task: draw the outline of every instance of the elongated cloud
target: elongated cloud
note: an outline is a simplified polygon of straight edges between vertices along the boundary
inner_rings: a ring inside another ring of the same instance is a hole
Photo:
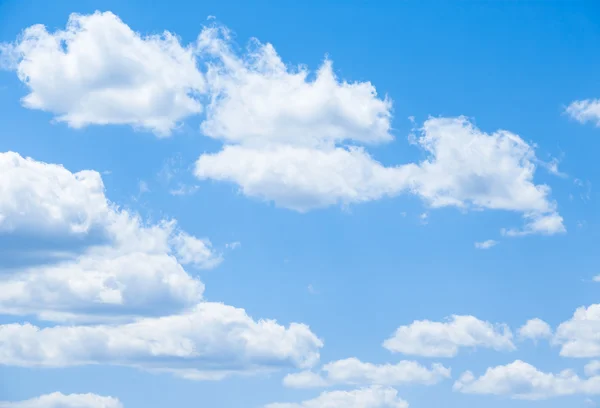
[[[399,327],[393,335],[384,342],[384,347],[391,351],[411,355],[417,355],[427,357],[455,357],[461,348],[489,348],[497,350],[511,351],[515,349],[512,339],[512,333],[506,325],[502,324],[495,325],[478,319],[473,316],[460,316],[456,315],[444,322],[435,322],[426,320],[416,321],[409,325]]]
[[[265,408],[332,408],[336,407],[353,408],[408,408],[408,403],[398,397],[396,390],[392,388],[373,386],[375,387],[365,388],[349,391],[339,391],[323,392],[316,398],[298,403],[274,403],[266,405]]]
[[[89,393],[85,394],[70,394],[66,395],[55,391],[54,393],[42,395],[38,397],[27,400],[11,402],[7,401],[0,401],[0,408],[124,408],[118,399]]]
[[[541,372],[530,364],[518,360],[510,364],[489,368],[482,376],[477,378],[470,372],[465,372],[454,385],[454,391],[470,394],[480,394],[503,395],[516,399],[539,400],[555,397],[580,394],[585,395],[600,395],[600,377],[596,376],[581,379],[573,370],[564,370],[557,374]]]
[[[433,364],[430,369],[414,361],[404,361],[394,364],[375,364],[362,362],[354,357],[325,364],[322,369],[323,374],[319,373],[306,371],[287,375],[284,379],[284,384],[289,387],[298,388],[307,388],[340,385],[372,385],[395,386],[406,384],[417,384],[432,385],[450,377],[451,373],[449,369],[440,364]]]

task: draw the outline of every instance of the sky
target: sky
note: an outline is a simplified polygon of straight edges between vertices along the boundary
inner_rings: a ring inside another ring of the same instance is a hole
[[[598,201],[600,134],[600,6],[590,1],[343,2],[335,1],[64,1],[0,0],[0,408],[357,408],[594,407],[600,404],[600,293]]]

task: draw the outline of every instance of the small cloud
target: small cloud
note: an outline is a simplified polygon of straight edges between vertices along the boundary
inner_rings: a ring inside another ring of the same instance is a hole
[[[480,249],[489,249],[498,244],[498,241],[492,240],[490,240],[492,239],[481,242],[475,242],[475,248]]]
[[[112,173],[112,171],[110,170],[104,170],[106,171],[102,171],[101,174],[104,175],[111,175]]]
[[[151,191],[146,181],[141,180],[139,183],[139,193],[140,195]]]
[[[318,293],[318,291],[314,288],[312,284],[309,284],[307,288],[309,293],[313,295],[319,294]]]
[[[422,224],[426,225],[427,223],[428,225],[428,220],[429,216],[427,212],[423,212],[425,213],[420,214],[419,218],[420,218]]]
[[[178,188],[176,189],[172,189],[168,192],[172,195],[177,196],[189,195],[193,194],[199,189],[199,185],[184,185],[180,183]]]
[[[240,247],[241,245],[242,244],[238,241],[233,242],[225,244],[226,249],[233,250],[234,250]]]

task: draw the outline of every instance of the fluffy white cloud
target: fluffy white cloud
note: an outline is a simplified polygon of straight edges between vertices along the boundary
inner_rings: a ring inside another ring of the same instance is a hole
[[[595,395],[600,394],[600,377],[581,378],[571,370],[564,370],[557,374],[541,372],[533,366],[522,361],[517,360],[511,364],[489,368],[481,377],[477,378],[470,372],[465,372],[454,385],[454,390],[464,393],[473,394],[482,394],[505,395],[517,399],[525,399],[536,400],[568,395],[580,394]]]
[[[552,337],[552,330],[549,324],[542,320],[538,318],[533,319],[529,320],[518,330],[518,334],[520,338],[526,339],[530,339],[535,341],[539,339],[547,339]]]
[[[319,387],[337,385],[376,385],[393,386],[405,384],[424,384],[429,385],[438,383],[442,380],[450,377],[451,373],[450,369],[440,364],[433,364],[430,369],[414,361],[404,361],[394,364],[385,364],[379,365],[362,362],[354,357],[325,364],[322,369],[324,375],[308,371],[286,375],[283,384],[289,387],[300,388]]]
[[[136,216],[124,210],[120,210],[105,197],[101,175],[89,170],[73,173],[59,165],[43,163],[9,152],[0,154],[0,238],[5,242],[0,267],[0,312],[15,314],[35,314],[46,319],[73,318],[78,315],[109,315],[116,312],[123,315],[152,314],[158,303],[162,313],[170,313],[197,304],[202,298],[204,285],[185,271],[181,264],[209,268],[221,262],[221,256],[213,251],[209,241],[195,238],[178,229],[174,221],[162,221],[153,225],[146,225]],[[3,263],[15,261],[17,266]]]
[[[31,91],[22,101],[25,107],[52,112],[57,120],[78,128],[90,125],[124,124],[153,131],[160,136],[168,136],[181,120],[190,115],[201,113],[202,106],[195,96],[206,89],[203,76],[198,69],[193,47],[182,47],[176,36],[166,31],[161,35],[141,36],[110,12],[96,13],[89,15],[71,14],[65,30],[50,32],[42,25],[35,25],[26,29],[14,44],[4,44],[2,48],[3,60],[10,60],[20,79]]]
[[[553,340],[554,343],[562,346],[560,353],[561,356],[570,357],[591,358],[600,356],[600,304],[594,304],[587,307],[581,307],[576,310],[572,318],[560,324],[556,330]]]
[[[123,406],[118,399],[111,397],[101,396],[94,394],[72,394],[66,395],[55,391],[54,393],[42,395],[38,397],[23,401],[12,402],[6,401],[0,401],[0,408],[122,408]]]
[[[409,325],[399,327],[393,335],[383,343],[384,347],[392,352],[429,357],[452,357],[456,356],[460,348],[490,348],[496,350],[510,351],[515,349],[512,339],[513,335],[508,327],[503,324],[492,324],[478,319],[473,316],[461,316],[455,315],[445,322],[435,322],[426,320],[416,321]]]
[[[485,240],[487,241],[479,242],[475,242],[475,248],[480,249],[489,249],[498,244],[498,242],[494,240]]]
[[[566,109],[566,113],[570,115],[574,119],[582,123],[590,122],[594,122],[596,126],[600,126],[600,100],[596,99],[587,99],[585,100],[575,101],[570,104]]]
[[[305,67],[291,67],[284,64],[272,45],[253,41],[245,54],[233,52],[227,30],[213,27],[203,31],[198,40],[199,53],[211,56],[206,80],[212,97],[202,129],[206,135],[224,140],[225,146],[221,152],[201,155],[196,164],[196,177],[236,183],[246,195],[274,202],[280,206],[302,211],[338,204],[343,205],[373,200],[408,192],[416,194],[432,207],[454,206],[458,207],[515,211],[523,214],[527,224],[521,229],[506,229],[506,235],[522,235],[534,233],[552,234],[565,231],[562,220],[549,196],[550,188],[533,182],[537,160],[534,149],[517,135],[503,130],[488,135],[476,128],[465,118],[429,118],[412,141],[430,156],[422,162],[387,167],[372,158],[360,147],[343,145],[349,142],[364,144],[384,143],[393,140],[390,134],[391,100],[379,98],[373,85],[367,82],[348,83],[335,78],[330,61],[326,61],[311,79]]]
[[[348,408],[408,408],[408,403],[399,398],[395,389],[386,387],[373,386],[369,388],[365,388],[349,391],[334,391],[321,393],[319,397],[299,403],[275,403],[269,404],[264,408],[337,408],[341,407]]]
[[[375,87],[369,82],[348,83],[340,80],[334,74],[331,61],[325,61],[316,74],[314,79],[308,79],[310,72],[304,67],[289,68],[285,65],[271,44],[262,44],[254,38],[246,55],[239,56],[232,49],[228,32],[225,28],[212,27],[203,30],[198,41],[199,52],[214,59],[213,63],[208,65],[207,80],[212,100],[207,109],[207,116],[202,125],[203,133],[210,137],[222,139],[230,143],[239,143],[248,146],[263,146],[273,144],[289,144],[308,147],[350,140],[368,143],[377,143],[391,140],[390,129],[391,101],[378,98]]]
[[[225,373],[256,371],[285,367],[294,368],[308,368],[319,360],[319,350],[323,344],[305,325],[293,323],[287,328],[271,320],[255,321],[240,309],[218,303],[202,302],[190,311],[182,314],[155,318],[143,318],[128,324],[72,326],[59,326],[40,328],[30,324],[12,324],[0,325],[0,364],[18,366],[62,367],[76,365],[99,364],[126,365],[161,371],[169,371],[184,377],[207,379],[211,374],[218,379]]]

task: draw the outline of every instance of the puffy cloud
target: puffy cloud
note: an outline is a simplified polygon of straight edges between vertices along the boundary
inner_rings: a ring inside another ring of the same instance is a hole
[[[562,346],[560,353],[561,356],[570,357],[591,358],[600,356],[600,304],[594,304],[587,307],[581,307],[576,310],[572,318],[560,324],[556,330],[553,340],[554,343]]]
[[[322,369],[325,375],[307,371],[287,375],[284,379],[284,384],[289,387],[300,388],[319,387],[335,385],[378,385],[393,386],[405,384],[422,384],[431,385],[450,377],[452,371],[440,364],[433,364],[430,369],[414,361],[402,361],[396,364],[385,364],[379,365],[362,362],[354,357],[325,364]]]
[[[475,248],[480,249],[489,249],[498,244],[498,242],[494,240],[485,240],[487,241],[479,242],[475,242]]]
[[[600,100],[596,99],[587,99],[585,100],[575,101],[570,104],[566,109],[566,113],[576,120],[581,123],[594,122],[596,126],[600,126]]]
[[[284,64],[272,45],[253,40],[246,53],[234,53],[228,30],[212,26],[202,32],[198,41],[199,54],[209,56],[210,63],[206,77],[211,99],[202,128],[205,135],[223,140],[226,145],[220,152],[202,155],[197,161],[195,172],[198,178],[231,182],[239,185],[244,194],[274,202],[280,206],[300,211],[339,204],[344,205],[374,200],[407,192],[416,194],[432,207],[454,206],[466,209],[471,208],[516,211],[523,214],[527,224],[521,229],[506,229],[506,235],[524,235],[533,233],[554,234],[565,230],[562,220],[549,196],[550,188],[533,182],[537,160],[533,147],[508,130],[490,134],[480,131],[465,118],[429,118],[412,141],[430,156],[422,162],[385,166],[374,159],[362,148],[346,143],[363,144],[385,143],[393,139],[390,133],[391,100],[379,98],[373,84],[366,82],[349,83],[336,78],[330,61],[325,61],[312,79],[304,67],[292,67]]]
[[[600,394],[600,377],[581,378],[571,370],[564,370],[557,374],[541,372],[530,364],[518,360],[510,364],[489,368],[481,377],[477,378],[470,372],[465,372],[454,385],[454,390],[464,393],[473,394],[483,394],[504,395],[517,399],[523,399],[536,400],[569,395],[579,394],[596,395]]]
[[[96,13],[89,15],[71,14],[65,30],[50,32],[42,25],[35,25],[26,29],[14,44],[4,44],[1,51],[4,60],[10,60],[11,68],[15,69],[20,80],[28,87],[30,93],[22,99],[24,107],[52,112],[58,121],[68,123],[71,127],[79,128],[89,125],[123,124],[152,131],[160,136],[169,135],[179,122],[187,116],[200,113],[203,108],[196,95],[206,90],[202,73],[198,70],[193,47],[182,47],[176,36],[166,31],[161,35],[141,36],[110,12]]]
[[[50,393],[38,397],[23,401],[12,402],[6,401],[0,401],[0,408],[122,408],[123,406],[118,399],[111,397],[107,397],[89,393],[85,394],[72,394],[66,395],[58,392]]]
[[[552,337],[552,330],[549,324],[542,320],[538,318],[533,319],[529,320],[518,330],[518,334],[520,338],[527,339],[536,340],[545,338],[547,339]]]
[[[239,143],[248,146],[263,146],[271,144],[289,144],[311,147],[349,140],[366,143],[377,143],[391,140],[390,130],[391,102],[378,97],[375,87],[369,82],[348,83],[340,80],[334,74],[331,61],[325,61],[316,74],[315,79],[309,79],[309,71],[304,67],[289,68],[283,62],[271,44],[262,44],[254,38],[246,55],[239,56],[232,49],[228,32],[225,28],[210,27],[202,31],[198,41],[199,52],[214,59],[213,63],[208,65],[207,80],[212,100],[207,108],[207,116],[201,127],[205,135],[232,143]]]
[[[155,314],[156,305],[160,303],[162,313],[171,313],[196,304],[202,299],[204,285],[185,271],[182,264],[206,268],[216,266],[222,257],[212,249],[210,241],[198,239],[178,229],[174,221],[162,221],[153,225],[146,225],[135,215],[119,209],[105,198],[101,176],[96,172],[87,170],[73,173],[59,165],[43,163],[9,152],[0,154],[0,239],[7,242],[3,249],[0,282],[0,312],[14,314],[35,314],[44,319],[69,319],[86,315],[98,317],[118,313],[122,315]]]
[[[435,322],[427,320],[416,321],[409,325],[399,327],[393,335],[383,343],[384,347],[392,352],[429,357],[455,357],[461,347],[476,348],[490,348],[496,350],[510,351],[515,349],[512,339],[512,334],[509,328],[503,324],[492,324],[478,319],[473,316],[461,316],[455,315],[445,322]]]
[[[321,393],[319,397],[299,403],[274,403],[266,405],[265,408],[336,408],[340,407],[349,408],[408,408],[408,403],[398,397],[396,389],[385,387],[374,386],[369,388],[365,388],[349,391],[334,391]]]
[[[202,302],[187,313],[155,318],[142,318],[128,324],[72,326],[58,326],[42,328],[26,323],[0,325],[0,365],[58,367],[93,364],[125,365],[160,371],[169,371],[187,378],[209,379],[211,375],[219,379],[223,374],[274,369],[283,367],[296,368],[308,368],[319,360],[319,350],[323,344],[305,325],[293,323],[287,328],[271,320],[255,321],[240,309],[218,303]]]

